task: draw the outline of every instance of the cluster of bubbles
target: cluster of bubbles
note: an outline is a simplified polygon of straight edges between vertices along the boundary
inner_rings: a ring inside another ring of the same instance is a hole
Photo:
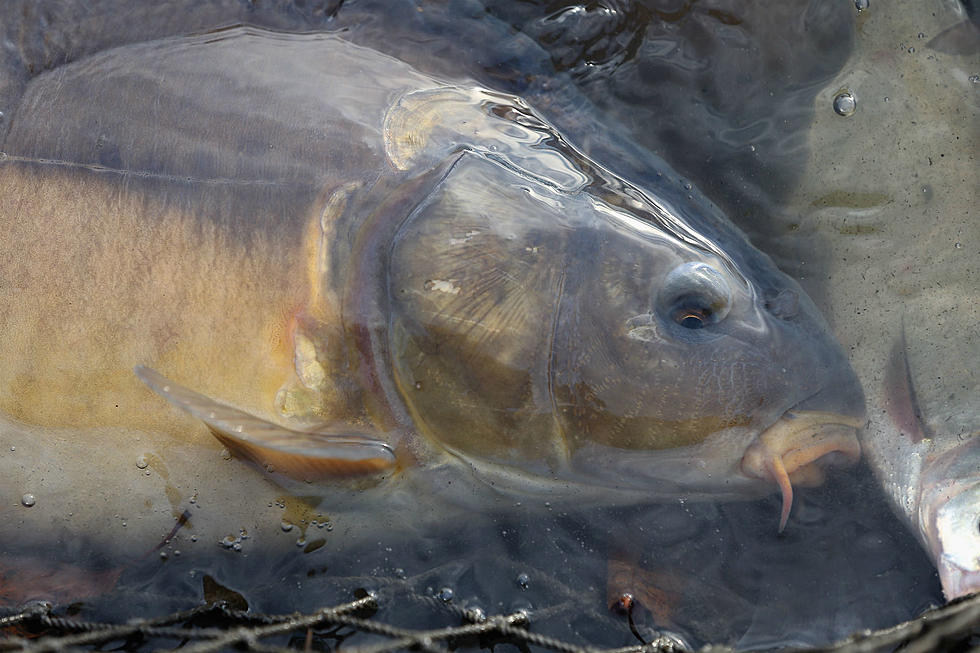
[[[436,598],[444,603],[452,603],[455,597],[455,592],[453,588],[448,586],[444,586],[434,591],[431,587],[427,590]],[[475,606],[471,606],[465,609],[466,618],[475,623],[479,623],[486,620],[486,613],[481,607]],[[522,572],[517,575],[516,579],[516,583],[520,589],[527,590],[530,583],[530,578],[529,574]],[[400,568],[395,572],[405,573]]]
[[[242,542],[250,537],[249,536],[246,529],[242,528],[237,536],[233,534],[227,535],[217,542],[224,548],[238,552],[242,551]]]

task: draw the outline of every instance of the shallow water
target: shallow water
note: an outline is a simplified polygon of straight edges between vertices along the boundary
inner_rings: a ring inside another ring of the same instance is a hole
[[[177,611],[206,597],[207,576],[236,591],[258,612],[307,610],[348,600],[355,589],[397,588],[401,598],[383,604],[379,618],[391,623],[423,628],[432,615],[431,605],[410,600],[452,591],[451,604],[494,612],[530,609],[533,629],[584,644],[618,646],[636,642],[624,617],[608,610],[607,580],[628,577],[630,589],[645,588],[633,617],[643,636],[660,627],[676,633],[691,645],[719,641],[747,647],[826,643],[858,629],[888,626],[943,600],[932,566],[903,524],[892,515],[868,468],[834,473],[823,488],[799,491],[787,532],[777,536],[778,498],[720,505],[690,502],[579,511],[501,500],[484,515],[463,513],[448,505],[413,505],[411,488],[363,500],[353,497],[265,503],[283,492],[259,478],[251,483],[263,499],[247,510],[256,525],[243,540],[233,516],[223,531],[233,537],[229,548],[193,515],[206,508],[220,512],[219,497],[187,493],[175,510],[186,509],[192,518],[161,551],[124,565],[117,586],[107,594],[96,593],[70,609],[85,618],[114,620]],[[115,45],[246,22],[295,31],[348,28],[351,39],[389,52],[427,72],[449,77],[470,76],[497,88],[522,93],[544,112],[567,99],[566,85],[573,81],[603,114],[583,106],[596,124],[558,126],[608,167],[638,178],[647,173],[623,141],[650,147],[690,179],[790,273],[801,278],[838,326],[847,316],[832,302],[835,258],[799,255],[827,242],[823,233],[798,229],[796,195],[806,175],[819,188],[808,134],[832,79],[855,69],[847,66],[863,19],[849,2],[781,3],[778,11],[745,9],[736,3],[647,3],[600,10],[593,6],[460,2],[444,7],[403,3],[382,13],[370,2],[324,5],[197,3],[186,15],[142,5],[126,13],[108,2],[73,9],[73,3],[39,3],[21,14],[26,28],[4,42],[6,57],[29,59],[32,72]],[[7,76],[0,90],[0,111],[14,104],[27,74]],[[92,557],[83,540],[50,543],[62,558]],[[255,473],[236,461],[221,461],[230,476]],[[10,488],[16,499],[4,508],[16,515],[24,488]],[[37,554],[4,541],[4,554]],[[306,518],[331,526],[306,526],[303,545],[296,544]],[[126,527],[113,524],[124,549]],[[104,567],[119,569],[119,560],[99,560]],[[114,16],[117,30],[104,26],[105,16]],[[827,274],[810,274],[815,263]]]
[[[624,614],[607,607],[626,587],[639,602],[631,617],[640,636],[648,639],[665,630],[695,648],[706,642],[726,642],[742,648],[825,644],[860,629],[887,627],[942,601],[933,568],[879,496],[867,468],[834,474],[823,488],[800,492],[790,524],[782,535],[776,534],[777,499],[715,505],[704,502],[673,503],[575,511],[526,502],[502,505],[486,513],[464,512],[448,504],[437,514],[401,503],[390,494],[381,495],[389,505],[372,505],[375,498],[362,496],[357,507],[327,511],[337,498],[328,494],[302,517],[303,505],[291,498],[273,506],[249,533],[229,532],[237,546],[220,543],[195,517],[206,496],[187,506],[190,522],[163,547],[125,565],[113,591],[74,602],[69,613],[80,619],[120,621],[130,617],[168,614],[214,598],[211,580],[241,595],[251,610],[265,614],[306,611],[351,600],[357,590],[376,591],[382,600],[378,620],[411,628],[437,627],[453,620],[439,605],[495,614],[529,610],[532,630],[583,645],[615,647],[638,642]],[[62,555],[67,547],[87,556],[84,540],[54,546]],[[119,569],[119,559],[101,561],[102,568]],[[369,642],[371,635],[358,634],[348,645]]]

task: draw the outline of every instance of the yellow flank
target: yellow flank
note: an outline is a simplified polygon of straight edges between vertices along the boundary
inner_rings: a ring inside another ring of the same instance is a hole
[[[289,257],[276,233],[277,215],[256,225],[241,220],[241,233],[229,233],[207,217],[181,214],[176,201],[168,203],[131,190],[115,176],[7,164],[0,168],[0,335],[0,411],[21,421],[44,426],[72,427],[119,426],[143,429],[185,429],[194,422],[174,410],[134,377],[132,366],[143,363],[196,390],[259,415],[275,416],[275,394],[292,375],[293,347],[291,331],[309,296],[309,276],[302,252]],[[233,217],[223,216],[225,224],[239,224]]]

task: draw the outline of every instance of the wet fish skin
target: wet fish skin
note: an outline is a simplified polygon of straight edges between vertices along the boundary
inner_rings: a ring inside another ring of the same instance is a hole
[[[757,495],[779,483],[788,515],[792,482],[818,482],[818,458],[835,451],[853,457],[854,426],[864,418],[860,385],[812,302],[709,206],[683,206],[619,177],[580,153],[519,98],[427,77],[398,62],[330,35],[290,36],[243,29],[110,51],[38,77],[29,85],[4,143],[0,200],[4,231],[0,405],[7,416],[80,442],[109,426],[215,449],[203,424],[171,410],[132,375],[135,365],[149,365],[199,395],[255,416],[280,439],[298,433],[323,443],[343,427],[370,431],[404,467],[471,469],[519,493],[644,497]],[[143,444],[92,452],[74,464],[129,470]],[[43,496],[45,478],[15,461],[17,480]],[[21,435],[54,459],[59,442],[34,430]],[[803,423],[826,437],[813,449]],[[209,461],[194,470],[206,478]]]
[[[891,421],[872,421],[862,433],[863,449],[883,488],[898,513],[904,518],[934,561],[947,599],[951,600],[980,590],[980,434],[947,430],[938,432],[923,419],[912,379],[904,330],[893,348],[885,378],[885,406]]]
[[[934,556],[942,585],[948,600],[980,591],[980,437],[973,435],[964,442],[945,449],[941,455],[930,456],[922,472],[923,483],[919,522],[929,550]]]

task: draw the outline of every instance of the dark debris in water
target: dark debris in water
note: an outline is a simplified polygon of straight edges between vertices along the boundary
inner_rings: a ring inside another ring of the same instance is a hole
[[[406,650],[441,651],[492,649],[498,644],[509,643],[521,651],[541,650],[568,653],[610,651],[621,653],[647,651],[689,651],[667,634],[618,649],[597,649],[533,632],[536,612],[519,611],[488,617],[478,612],[432,602],[432,611],[439,612],[445,626],[422,630],[396,627],[371,618],[382,603],[407,601],[426,602],[432,598],[408,594],[394,587],[377,593],[360,592],[356,600],[304,614],[263,615],[240,610],[227,603],[210,603],[161,617],[110,623],[79,620],[63,616],[49,604],[36,604],[0,619],[0,651],[34,651],[102,650],[109,646],[114,650],[138,651],[174,648],[197,652],[228,650],[273,651],[346,650],[361,653],[383,653]],[[874,631],[861,631],[830,647],[801,650],[843,653],[902,650],[907,652],[974,650],[980,643],[980,593],[929,611],[919,617],[896,626]],[[701,650],[720,652],[733,650],[725,646],[712,646]]]

